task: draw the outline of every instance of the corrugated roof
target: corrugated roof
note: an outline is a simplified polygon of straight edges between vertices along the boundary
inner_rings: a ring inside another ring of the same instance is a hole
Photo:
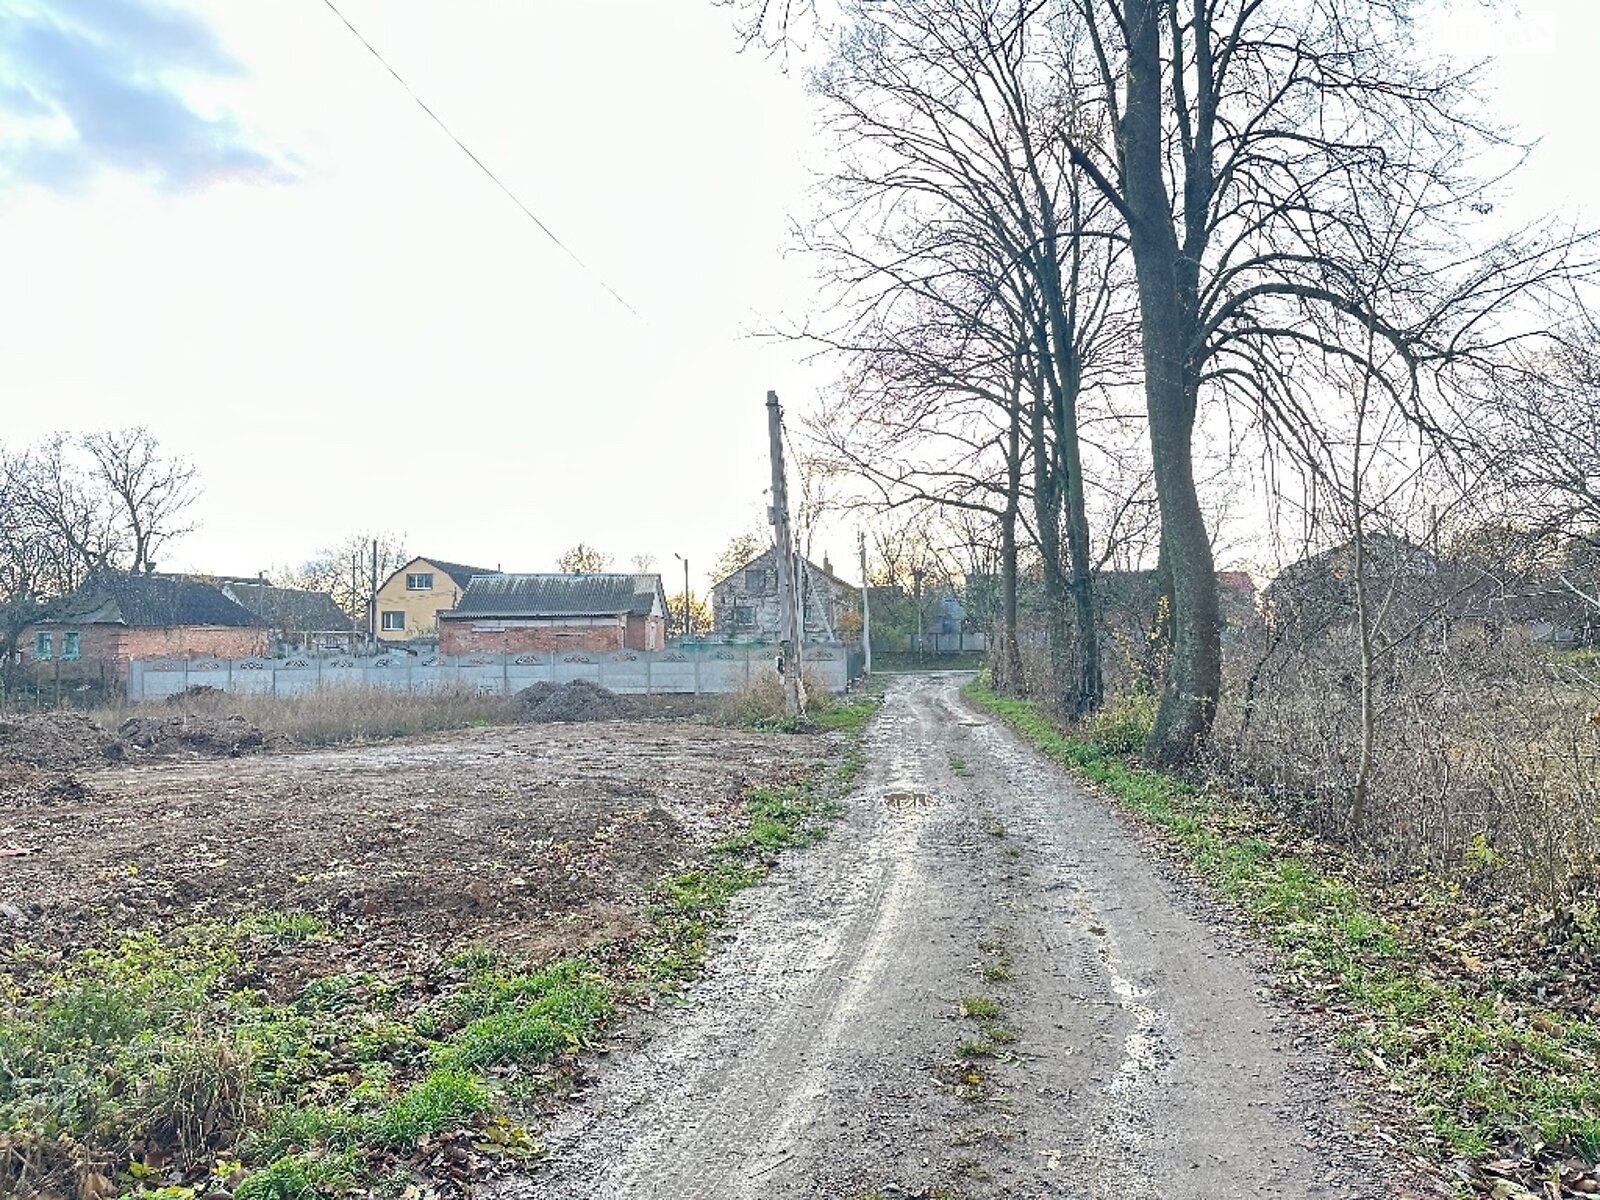
[[[471,580],[455,611],[441,615],[441,619],[564,616],[649,615],[661,586],[659,575],[607,574],[510,574],[479,576]]]
[[[197,626],[259,627],[265,622],[227,596],[216,586],[186,576],[117,572],[102,572],[93,577],[84,587],[50,605],[41,619],[51,622],[87,624],[106,623],[148,627]]]
[[[352,629],[352,620],[335,603],[329,593],[280,587],[256,581],[235,580],[224,585],[225,593],[274,628],[307,632],[346,631]]]

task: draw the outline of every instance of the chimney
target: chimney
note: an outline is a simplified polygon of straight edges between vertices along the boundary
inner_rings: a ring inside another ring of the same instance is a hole
[[[825,574],[833,575],[830,558],[825,551],[822,567]]]

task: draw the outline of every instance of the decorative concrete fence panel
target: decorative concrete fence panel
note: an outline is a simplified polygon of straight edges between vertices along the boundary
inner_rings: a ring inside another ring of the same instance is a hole
[[[300,655],[282,659],[174,659],[136,660],[129,664],[128,697],[132,700],[161,699],[197,685],[228,691],[295,695],[323,688],[369,687],[418,692],[462,687],[481,693],[513,693],[541,681],[564,683],[583,678],[621,694],[725,694],[776,670],[771,646],[712,645],[651,652],[621,651],[525,652],[513,655],[486,653],[457,656],[392,652],[373,657]],[[806,648],[806,671],[836,693],[846,689],[852,657],[850,648],[841,644]]]

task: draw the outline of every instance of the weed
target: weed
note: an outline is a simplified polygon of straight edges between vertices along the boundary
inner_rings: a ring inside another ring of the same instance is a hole
[[[991,998],[979,996],[967,996],[960,998],[958,1004],[961,1016],[977,1020],[993,1020],[999,1017],[1001,1010],[999,1002]]]
[[[969,765],[965,759],[961,757],[952,755],[949,760],[949,765],[952,772],[959,776],[966,776],[971,773]]]
[[[340,1194],[358,1184],[361,1172],[360,1162],[353,1151],[330,1155],[290,1154],[277,1159],[265,1167],[248,1175],[234,1191],[234,1200],[300,1200]]]
[[[402,1151],[411,1149],[423,1138],[456,1128],[490,1108],[488,1091],[477,1077],[452,1068],[440,1068],[433,1071],[370,1121],[368,1129],[373,1140],[383,1146]]]
[[[1008,831],[1005,825],[996,818],[992,818],[985,822],[983,829],[984,833],[995,838],[1003,838],[1007,836]]]
[[[1013,1045],[1018,1039],[1018,1033],[1013,1029],[1006,1026],[992,1023],[987,1023],[982,1026],[983,1035],[991,1042],[999,1046]]]
[[[314,939],[321,940],[330,937],[330,931],[325,922],[308,913],[269,910],[252,914],[236,922],[233,932],[240,937],[262,936],[283,946],[295,946]]]
[[[471,1020],[434,1051],[434,1060],[444,1067],[462,1071],[504,1064],[543,1064],[561,1054],[579,1048],[612,1013],[608,988],[590,965],[578,960],[565,960],[539,972],[476,983],[451,1002],[458,1012],[476,1012]]]
[[[957,1047],[957,1054],[964,1058],[994,1058],[998,1052],[996,1046],[985,1040],[966,1040],[959,1043]]]

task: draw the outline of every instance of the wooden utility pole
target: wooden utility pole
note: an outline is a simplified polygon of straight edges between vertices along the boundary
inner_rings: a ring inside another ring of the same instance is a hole
[[[805,703],[802,681],[801,637],[797,624],[798,605],[796,601],[794,561],[788,511],[785,470],[783,461],[781,411],[776,391],[769,391],[766,398],[772,476],[770,521],[773,526],[780,604],[780,668],[787,716],[798,717],[804,713]]]
[[[377,641],[378,623],[379,619],[376,604],[376,596],[378,588],[378,540],[374,538],[371,545],[371,589],[369,593],[369,646],[375,649]]]
[[[864,674],[870,675],[872,670],[869,587],[867,571],[867,558],[864,531],[859,531],[858,536],[858,543],[861,575],[862,637],[864,656]]]

